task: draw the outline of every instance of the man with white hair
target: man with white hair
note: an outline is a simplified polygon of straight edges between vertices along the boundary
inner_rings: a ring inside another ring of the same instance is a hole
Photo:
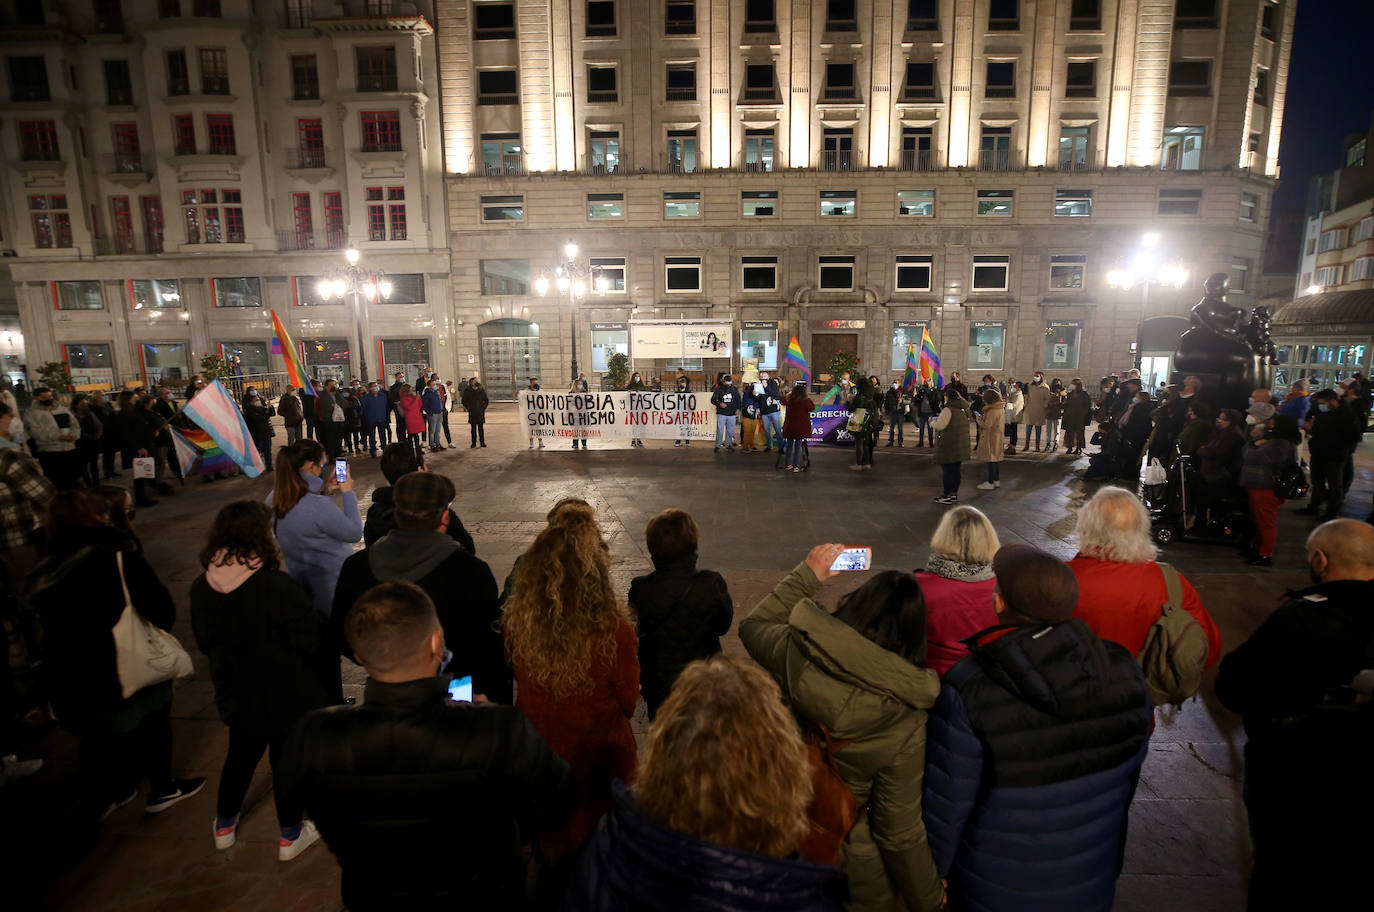
[[[1151,539],[1151,526],[1148,513],[1136,495],[1122,488],[1109,486],[1101,488],[1079,511],[1076,528],[1080,551],[1068,564],[1078,582],[1078,601],[1073,616],[1082,619],[1100,638],[1118,643],[1136,656],[1142,651],[1150,628],[1159,620],[1168,596],[1164,574],[1156,562],[1157,551]],[[1183,608],[1195,618],[1208,640],[1207,668],[1218,663],[1222,646],[1220,633],[1191,584],[1179,573]]]
[[[1374,806],[1374,781],[1367,773],[1374,740],[1374,704],[1355,705],[1355,680],[1374,669],[1374,528],[1349,518],[1322,523],[1307,539],[1307,556],[1313,587],[1285,594],[1285,602],[1221,663],[1215,693],[1223,705],[1245,718],[1245,793],[1254,857],[1249,910],[1348,906],[1351,896],[1368,895],[1368,810]]]

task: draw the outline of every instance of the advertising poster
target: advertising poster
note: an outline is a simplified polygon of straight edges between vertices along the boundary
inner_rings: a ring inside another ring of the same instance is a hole
[[[683,327],[684,345],[684,357],[697,358],[731,358],[731,325],[727,323],[720,324],[696,324]]]
[[[630,327],[633,358],[637,360],[661,359],[676,360],[684,357],[683,334],[683,325],[676,324],[632,323]]]

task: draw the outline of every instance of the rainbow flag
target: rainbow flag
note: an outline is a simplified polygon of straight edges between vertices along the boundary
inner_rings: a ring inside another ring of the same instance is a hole
[[[308,394],[314,396],[316,392],[301,363],[299,351],[292,341],[274,309],[271,313],[274,333],[271,345],[271,352],[283,356],[289,381],[293,388],[304,388]]]
[[[249,477],[256,477],[266,470],[237,405],[219,380],[216,379],[183,406],[182,412],[209,435],[223,452]]]
[[[810,382],[811,372],[798,341],[797,335],[793,335],[784,357],[784,363],[800,371],[805,381]]]
[[[908,343],[905,366],[905,372],[902,385],[904,390],[909,393],[915,389],[922,379],[921,368],[918,364],[915,352],[914,343]]]
[[[943,387],[944,383],[940,360],[933,341],[927,327],[923,327],[920,351],[920,371],[923,380],[930,379],[937,388]]]
[[[234,469],[237,464],[224,452],[207,432],[199,428],[191,428],[183,431],[173,427],[169,427],[177,457],[181,467],[183,477],[189,477],[194,474],[207,475]]]

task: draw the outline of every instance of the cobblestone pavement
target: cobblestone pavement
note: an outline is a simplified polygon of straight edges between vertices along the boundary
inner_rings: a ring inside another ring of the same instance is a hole
[[[454,505],[499,581],[539,528],[550,505],[570,494],[588,499],[601,518],[620,589],[650,568],[642,532],[649,517],[669,506],[691,510],[702,530],[701,566],[720,570],[727,579],[739,618],[816,543],[829,540],[873,546],[875,567],[909,569],[923,565],[938,508],[939,473],[924,448],[878,448],[874,472],[851,473],[845,452],[815,449],[809,474],[775,472],[771,456],[674,447],[670,441],[648,441],[644,450],[594,442],[586,453],[561,446],[528,451],[509,408],[497,405],[488,424],[488,449],[467,449],[465,432],[454,437],[461,447],[432,457],[431,467],[452,477],[460,491]],[[47,768],[25,784],[0,791],[0,852],[9,871],[6,908],[17,887],[32,889],[34,907],[77,910],[339,910],[337,866],[322,845],[287,865],[276,861],[277,832],[265,759],[251,789],[235,849],[216,853],[209,833],[227,733],[215,712],[205,659],[196,653],[197,678],[179,685],[174,706],[174,762],[177,773],[209,776],[205,791],[158,818],[145,818],[139,801],[115,814],[98,833],[84,830],[72,821],[77,792],[74,737],[54,728],[30,733],[24,754],[47,757]],[[1238,720],[1216,704],[1209,679],[1200,697],[1176,715],[1160,714],[1134,806],[1116,910],[1230,910],[1243,908],[1249,851],[1241,793],[1242,733]],[[962,495],[992,517],[1004,542],[1024,540],[1066,558],[1076,552],[1072,532],[1076,509],[1092,491],[1074,473],[1085,464],[1065,456],[1031,453],[1004,461],[1000,491],[977,492],[981,464],[966,465]],[[1166,554],[1190,579],[1219,623],[1228,651],[1250,634],[1286,588],[1305,581],[1302,540],[1310,526],[1285,509],[1274,570],[1247,569],[1230,547],[1176,544]],[[197,479],[137,518],[147,552],[180,605],[176,635],[193,648],[185,604],[202,535],[216,509],[233,499],[265,497],[271,481],[237,478],[206,484]],[[1350,512],[1363,517],[1370,500],[1370,461],[1362,455]],[[381,475],[365,455],[354,463],[363,511]],[[830,603],[864,574],[830,583],[821,598]],[[349,668],[345,688],[359,694],[362,674]],[[743,652],[732,630],[725,648]],[[454,431],[464,432],[462,413],[454,415]],[[642,707],[635,729],[645,730]]]

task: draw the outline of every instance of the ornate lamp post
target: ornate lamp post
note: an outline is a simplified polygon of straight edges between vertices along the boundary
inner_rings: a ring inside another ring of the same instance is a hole
[[[609,280],[600,274],[600,270],[584,266],[578,260],[579,246],[570,240],[562,246],[564,262],[554,268],[552,278],[546,273],[539,276],[535,281],[536,292],[542,297],[546,297],[552,284],[556,286],[560,294],[567,294],[570,307],[571,329],[571,381],[575,381],[579,375],[577,352],[577,331],[576,326],[577,304],[587,293],[589,280],[595,285],[597,291],[604,294],[609,289]]]
[[[394,287],[381,268],[370,268],[359,265],[360,251],[350,247],[345,252],[346,264],[337,268],[317,283],[316,290],[326,302],[335,296],[341,300],[347,295],[352,295],[355,314],[355,327],[357,332],[360,378],[365,382],[369,379],[366,361],[366,351],[361,318],[361,301],[364,297],[370,302],[379,298],[388,300]]]
[[[1149,288],[1154,285],[1164,288],[1181,289],[1187,282],[1189,273],[1180,262],[1171,266],[1162,262],[1157,250],[1161,236],[1153,231],[1142,236],[1139,248],[1132,257],[1130,265],[1112,270],[1106,275],[1110,288],[1130,291],[1138,283],[1142,288],[1141,314],[1138,322],[1135,359],[1135,368],[1140,371],[1143,366],[1143,324],[1148,312]]]

